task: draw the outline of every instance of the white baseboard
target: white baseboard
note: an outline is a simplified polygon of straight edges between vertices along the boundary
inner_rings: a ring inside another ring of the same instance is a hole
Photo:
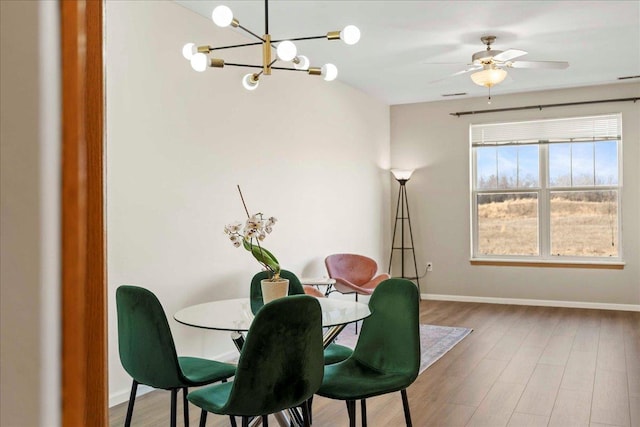
[[[128,401],[130,393],[130,388],[128,389],[120,390],[109,394],[109,408]],[[232,350],[227,352],[209,357],[213,360],[216,360],[226,362],[230,362],[238,357],[238,351]],[[156,389],[145,385],[139,385],[137,389],[136,398]]]
[[[110,394],[109,399],[109,407],[112,407],[122,403],[128,401],[130,394],[130,388],[125,390],[121,390],[117,392]],[[143,385],[139,385],[137,389],[136,396],[137,397],[141,396],[150,392],[154,390],[154,388],[147,386]]]
[[[501,304],[519,305],[540,306],[557,307],[578,308],[595,309],[612,310],[640,312],[640,305],[630,304],[601,303],[574,301],[544,300],[530,299],[508,298],[467,296],[421,293],[421,300],[431,300],[450,301]]]

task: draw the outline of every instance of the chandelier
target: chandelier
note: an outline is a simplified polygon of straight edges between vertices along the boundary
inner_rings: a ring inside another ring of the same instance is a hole
[[[259,40],[257,42],[215,47],[207,45],[197,46],[193,43],[186,43],[182,50],[183,56],[190,61],[192,67],[195,71],[203,72],[208,68],[221,68],[228,66],[251,68],[261,70],[244,75],[242,82],[245,89],[252,90],[257,88],[262,76],[271,75],[272,70],[302,71],[312,75],[321,76],[327,81],[332,81],[337,77],[338,73],[337,67],[329,62],[321,67],[311,67],[308,57],[299,54],[294,41],[310,40],[315,39],[340,40],[349,45],[356,44],[360,38],[360,31],[355,25],[349,25],[340,31],[331,31],[325,35],[301,37],[279,40],[272,40],[269,31],[269,23],[268,0],[264,0],[264,7],[265,29],[263,37],[258,35],[240,24],[229,7],[222,5],[217,6],[212,13],[212,20],[219,27],[231,27],[240,29]],[[262,45],[262,64],[258,65],[226,62],[221,58],[213,57],[212,52],[227,49],[251,46]],[[279,67],[274,65],[278,60],[291,63],[291,67]],[[273,54],[271,49],[275,49],[275,58]]]

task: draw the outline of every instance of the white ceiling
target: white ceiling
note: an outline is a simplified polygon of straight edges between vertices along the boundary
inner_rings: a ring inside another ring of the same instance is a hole
[[[529,61],[568,61],[571,65],[565,70],[509,69],[507,80],[492,89],[492,95],[612,83],[617,82],[618,77],[640,75],[640,1],[452,1],[316,1],[306,0],[288,1],[274,0],[269,2],[269,31],[273,39],[320,35],[353,23],[361,29],[362,37],[358,44],[350,47],[339,41],[314,40],[297,42],[299,52],[308,56],[313,66],[331,62],[339,68],[339,80],[376,97],[391,105],[448,99],[443,94],[465,92],[464,97],[487,96],[487,89],[473,84],[468,74],[446,78],[455,72],[465,69],[473,53],[485,49],[479,37],[491,34],[497,36],[493,49],[502,50],[513,48],[527,51],[528,55],[517,59]],[[227,4],[241,24],[260,36],[264,33],[264,1],[239,1],[175,0],[180,4],[208,18],[216,5]],[[215,39],[195,42],[216,46]]]

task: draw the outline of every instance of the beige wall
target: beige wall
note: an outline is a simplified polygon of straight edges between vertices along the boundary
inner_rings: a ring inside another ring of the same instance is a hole
[[[34,2],[1,1],[0,6],[0,94],[0,183],[0,308],[0,426],[55,426],[60,424],[59,355],[59,292],[60,288],[59,219],[59,95],[58,4],[52,1]]]
[[[189,41],[219,45],[241,43],[247,39],[230,30],[217,28],[207,19],[168,1],[107,2],[106,32],[107,36],[107,195],[110,367],[110,403],[125,400],[131,381],[121,367],[118,356],[114,297],[117,286],[127,283],[147,287],[157,294],[170,318],[177,309],[203,301],[248,295],[249,280],[260,267],[246,251],[232,247],[223,233],[223,225],[245,217],[235,184],[240,184],[250,211],[276,216],[279,221],[265,243],[286,268],[304,276],[325,276],[324,256],[339,251],[364,253],[378,259],[384,267],[389,230],[389,106],[337,81],[329,83],[302,73],[275,71],[252,93],[243,89],[240,80],[247,70],[229,67],[197,74],[181,54],[182,45]],[[181,354],[216,356],[233,349],[227,333],[196,330],[170,321]],[[260,62],[259,50],[228,52],[228,60]]]
[[[426,261],[433,261],[433,269],[421,282],[422,293],[466,297],[548,300],[610,304],[640,304],[640,103],[607,103],[568,107],[527,110],[456,117],[448,113],[496,108],[632,97],[640,97],[640,84],[636,83],[499,96],[494,97],[492,105],[488,106],[486,98],[480,98],[391,106],[391,163],[393,167],[417,169],[407,187],[419,270],[423,271]],[[470,266],[469,138],[469,124],[565,117],[622,112],[623,128],[623,238],[624,270],[600,270],[578,269]]]

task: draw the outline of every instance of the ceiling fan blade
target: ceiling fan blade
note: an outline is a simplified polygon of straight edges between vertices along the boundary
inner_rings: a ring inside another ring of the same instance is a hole
[[[504,52],[498,54],[492,58],[496,61],[500,61],[502,62],[506,61],[509,61],[515,58],[526,55],[528,52],[522,50],[514,49],[509,49],[505,51],[502,51]]]
[[[479,70],[483,68],[482,64],[477,66],[474,66],[469,68],[452,74],[451,76],[455,76],[460,75],[473,71]]]
[[[437,62],[421,61],[420,64],[427,65],[460,65],[458,66],[467,65],[463,62]]]
[[[546,69],[565,69],[569,67],[569,63],[564,61],[515,61],[511,63],[510,62],[509,67],[516,68]]]
[[[469,68],[452,74],[444,78],[439,79],[428,82],[430,84],[437,83],[448,79],[452,77],[464,74],[472,71],[476,71],[481,69],[484,67],[480,66],[474,66]]]

